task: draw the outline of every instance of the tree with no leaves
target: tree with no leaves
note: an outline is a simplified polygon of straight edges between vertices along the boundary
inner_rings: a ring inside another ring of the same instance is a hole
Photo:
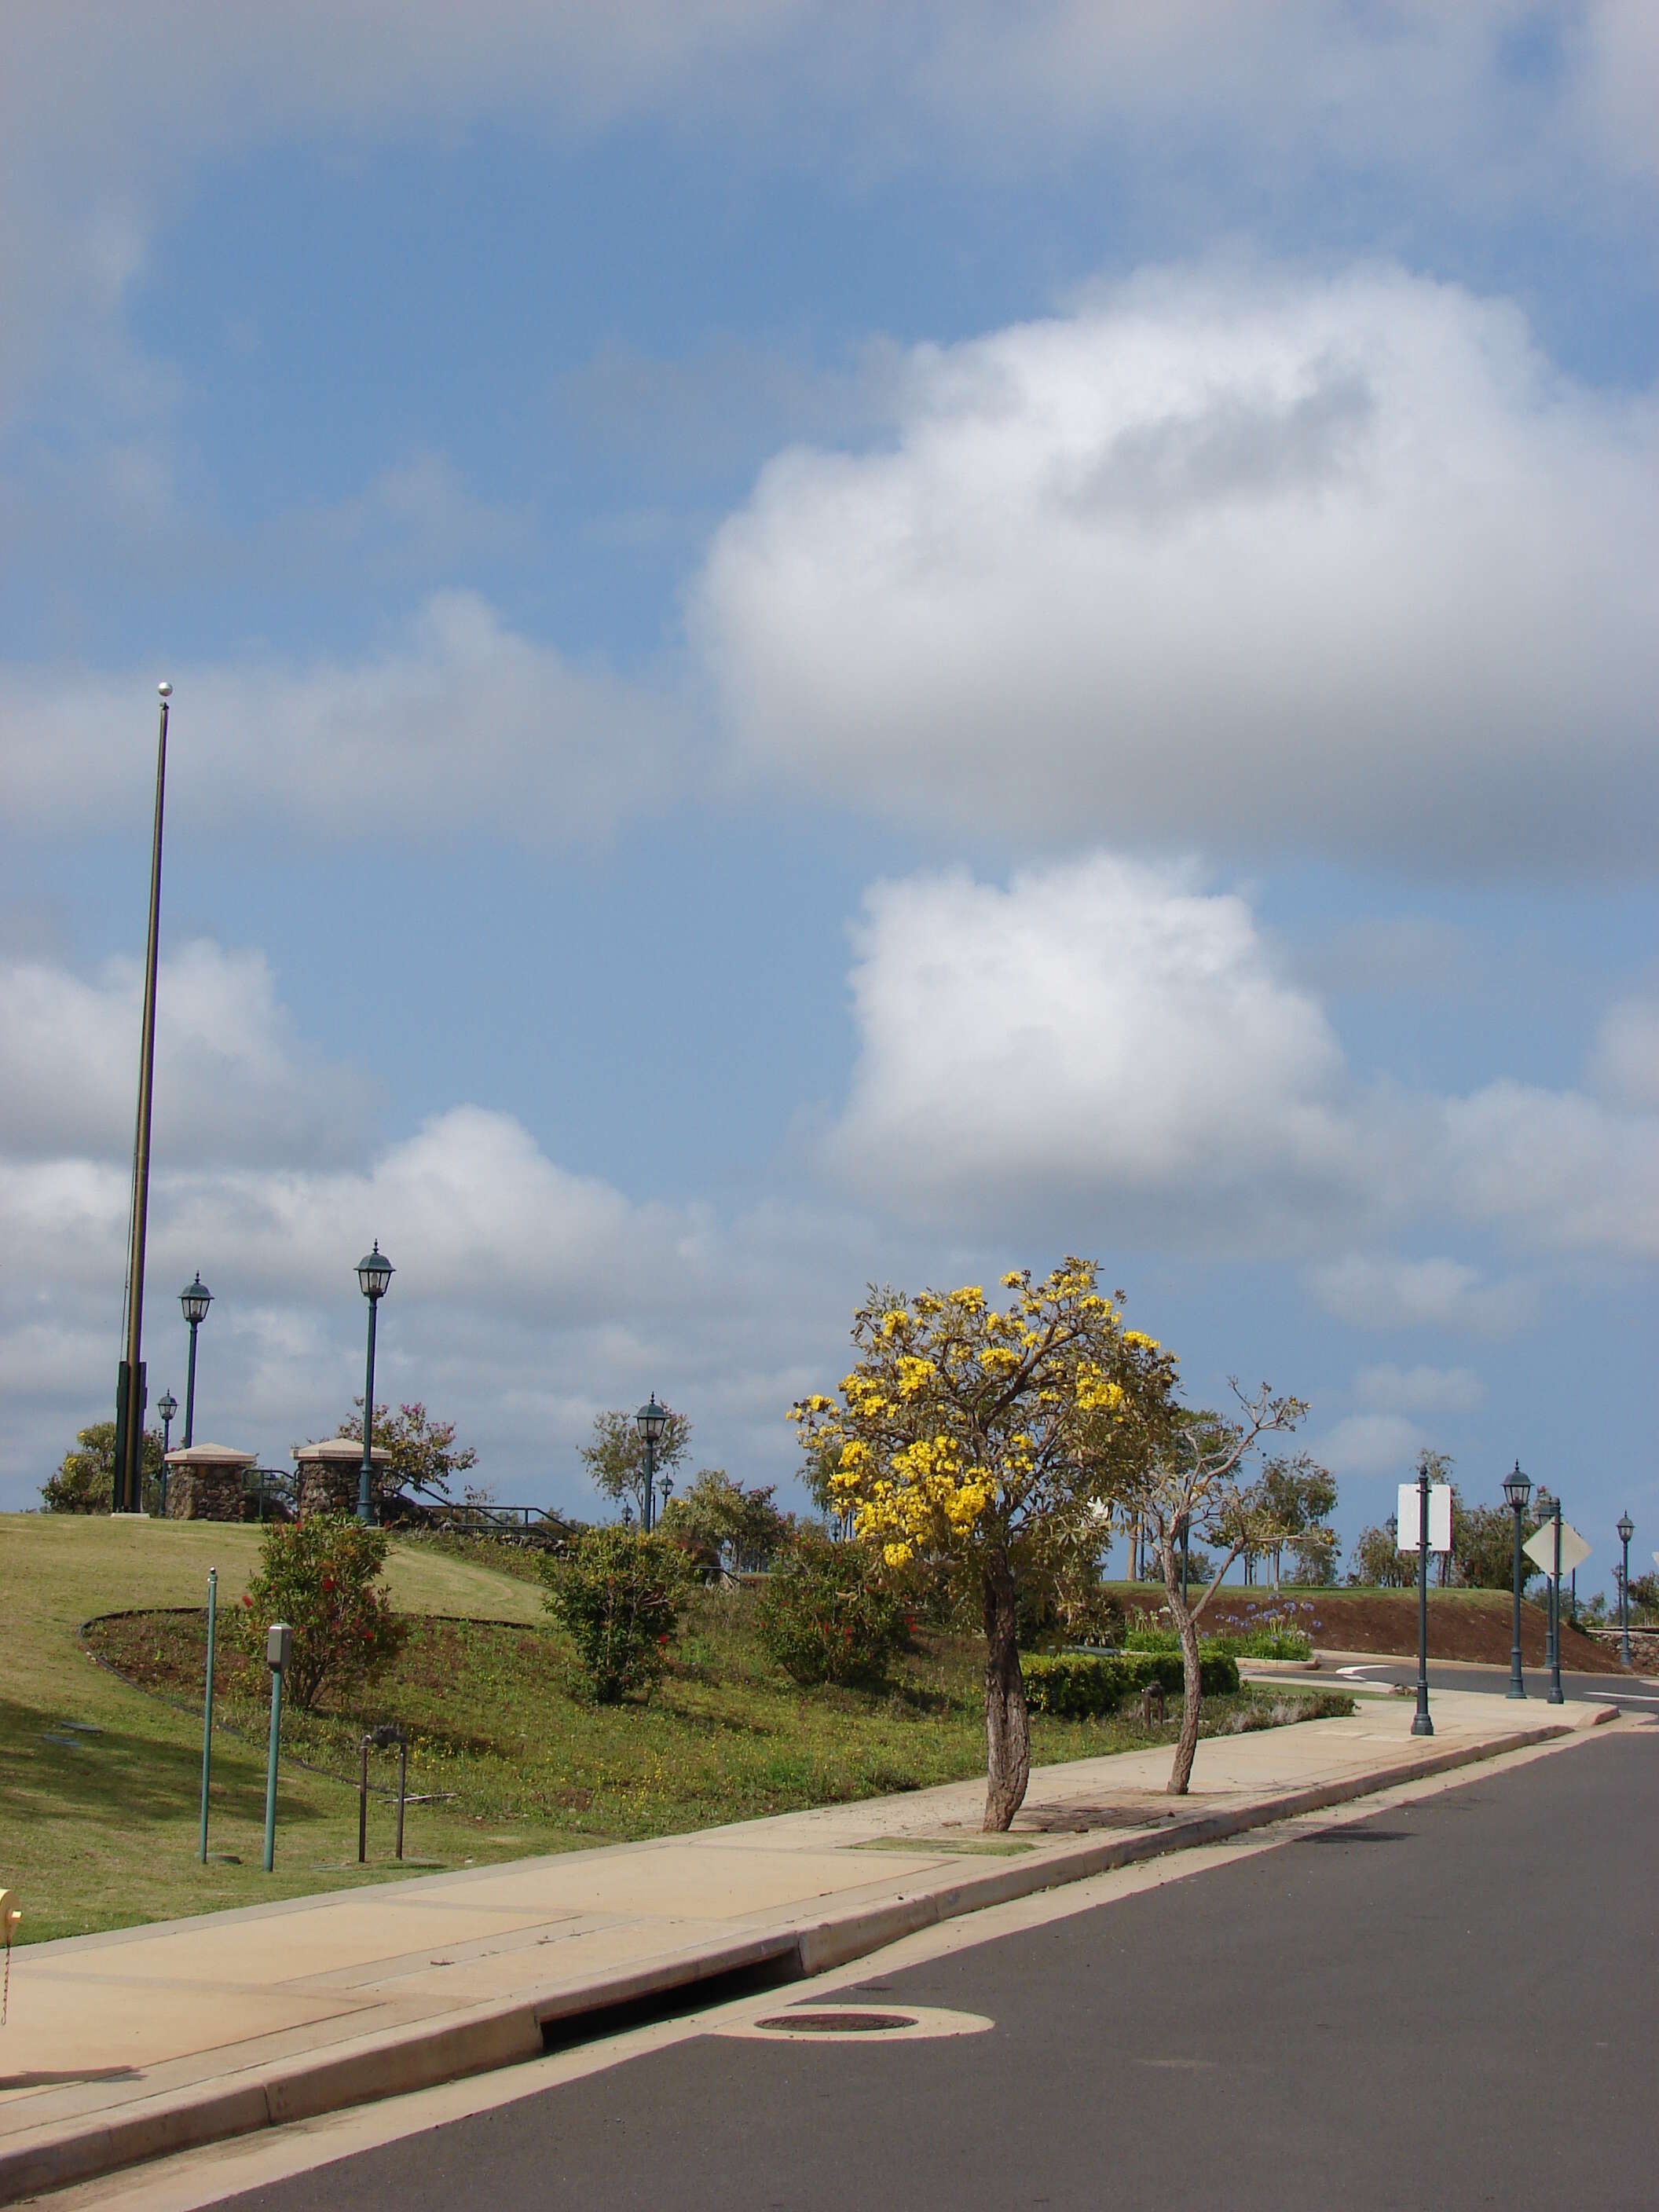
[[[858,1536],[879,1548],[888,1566],[899,1570],[914,1559],[950,1559],[978,1582],[986,1646],[987,1830],[1006,1830],[1024,1799],[1030,1773],[1030,1727],[1017,1643],[1017,1563],[1099,1525],[1094,1509],[1110,1498],[1116,1477],[1117,1439],[1127,1407],[1142,1395],[1162,1401],[1170,1361],[1152,1339],[1121,1329],[1114,1302],[1098,1293],[1093,1263],[1069,1258],[1039,1283],[1025,1270],[1001,1278],[1011,1301],[999,1310],[977,1286],[911,1297],[873,1287],[853,1319],[854,1366],[841,1385],[839,1403],[820,1395],[799,1401],[793,1411],[808,1459],[826,1469],[832,1504],[852,1511]]]
[[[1275,1397],[1267,1383],[1249,1396],[1231,1383],[1239,1412],[1230,1419],[1211,1412],[1193,1413],[1175,1402],[1173,1361],[1161,1370],[1164,1389],[1161,1400],[1142,1394],[1132,1404],[1141,1427],[1131,1497],[1149,1529],[1182,1652],[1184,1688],[1182,1722],[1169,1788],[1170,1794],[1187,1793],[1198,1735],[1201,1697],[1198,1623],[1233,1561],[1251,1547],[1261,1547],[1267,1523],[1261,1485],[1245,1485],[1241,1472],[1265,1434],[1294,1431],[1308,1411],[1304,1402],[1289,1396]],[[1198,1528],[1221,1553],[1203,1593],[1190,1600],[1182,1595],[1180,1549],[1183,1531]]]

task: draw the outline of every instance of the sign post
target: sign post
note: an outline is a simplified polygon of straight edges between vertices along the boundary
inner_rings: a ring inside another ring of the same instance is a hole
[[[203,1865],[207,1863],[215,1662],[216,1603],[216,1570],[210,1570],[208,1579],[207,1636],[201,1796],[199,1857]]]
[[[1548,1661],[1552,1680],[1546,1701],[1558,1705],[1565,1701],[1560,1679],[1560,1595],[1563,1574],[1573,1573],[1589,1557],[1592,1547],[1571,1525],[1564,1522],[1559,1498],[1553,1499],[1550,1516],[1523,1547],[1528,1556],[1549,1577],[1549,1622]]]
[[[291,1650],[291,1628],[287,1624],[276,1624],[269,1628],[266,1658],[271,1676],[271,1696],[264,1856],[264,1871],[273,1871],[282,1683]]]

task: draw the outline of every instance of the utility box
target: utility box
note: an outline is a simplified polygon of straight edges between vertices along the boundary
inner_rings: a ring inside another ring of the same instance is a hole
[[[290,1656],[292,1633],[290,1626],[286,1624],[276,1624],[269,1628],[267,1642],[267,1664],[273,1672],[281,1673],[286,1669]]]

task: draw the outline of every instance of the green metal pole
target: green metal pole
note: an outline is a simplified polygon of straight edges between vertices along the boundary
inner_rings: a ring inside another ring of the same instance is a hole
[[[1419,1637],[1417,1706],[1411,1732],[1413,1735],[1431,1736],[1435,1733],[1430,1712],[1426,1662],[1427,1626],[1429,1480],[1426,1471],[1419,1471]]]
[[[273,1667],[270,1673],[272,1681],[264,1837],[264,1870],[268,1873],[273,1871],[276,1819],[276,1797],[277,1774],[282,1685],[282,1669]]]
[[[1517,1503],[1512,1506],[1513,1522],[1513,1618],[1510,1680],[1508,1695],[1510,1699],[1525,1699],[1526,1694],[1522,1666],[1522,1505]]]
[[[377,1298],[370,1296],[368,1331],[367,1364],[363,1425],[363,1452],[360,1474],[357,1519],[361,1524],[370,1525],[374,1518],[372,1499],[372,1443],[374,1407],[375,1338]]]
[[[1562,1511],[1560,1499],[1555,1499],[1553,1516],[1553,1544],[1554,1573],[1553,1583],[1554,1600],[1554,1632],[1553,1639],[1551,1683],[1547,1699],[1547,1703],[1560,1704],[1565,1701],[1560,1676],[1560,1586],[1562,1539]]]
[[[201,1796],[199,1857],[204,1865],[207,1861],[216,1616],[216,1570],[212,1570],[208,1577],[208,1624]]]

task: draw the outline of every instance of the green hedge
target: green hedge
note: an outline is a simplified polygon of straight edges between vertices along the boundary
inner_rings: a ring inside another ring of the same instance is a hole
[[[1127,1651],[1110,1653],[1065,1653],[1022,1656],[1021,1663],[1028,1705],[1032,1711],[1060,1717],[1083,1718],[1111,1714],[1123,1697],[1138,1694],[1152,1683],[1161,1683],[1167,1693],[1181,1694],[1184,1684],[1180,1653]],[[1206,1650],[1200,1654],[1200,1687],[1206,1696],[1237,1692],[1240,1680],[1236,1660],[1225,1654]]]

